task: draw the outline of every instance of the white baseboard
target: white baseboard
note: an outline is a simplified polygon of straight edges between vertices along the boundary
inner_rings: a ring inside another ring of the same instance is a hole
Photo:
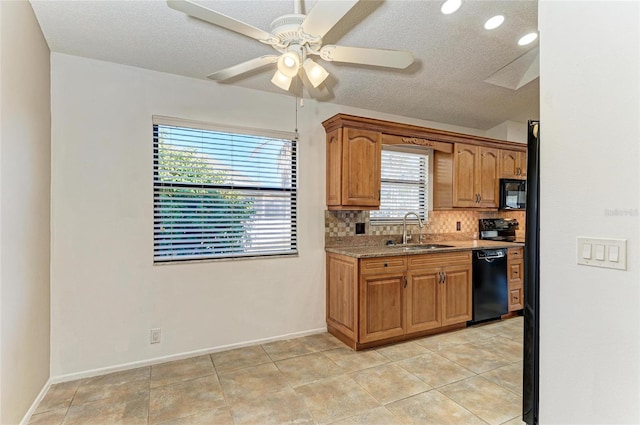
[[[51,386],[52,384],[52,380],[53,379],[49,378],[36,398],[33,402],[23,418],[18,425],[27,425],[29,422],[33,414]]]
[[[239,348],[283,340],[301,337],[326,332],[326,327],[322,328],[292,333],[278,336],[232,344],[202,349],[138,361],[84,371],[61,375],[50,378],[47,388],[52,384],[54,384],[86,378],[142,367],[203,355]]]

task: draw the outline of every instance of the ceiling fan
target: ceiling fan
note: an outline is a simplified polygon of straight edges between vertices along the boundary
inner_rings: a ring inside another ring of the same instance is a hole
[[[329,74],[324,68],[313,60],[310,56],[317,56],[326,61],[330,61],[404,69],[414,62],[413,53],[406,51],[377,49],[331,45],[322,45],[322,38],[357,4],[359,0],[318,0],[306,16],[300,12],[302,0],[294,1],[294,13],[277,17],[271,24],[270,33],[200,5],[189,0],[167,0],[168,6],[190,16],[246,36],[273,47],[279,54],[261,56],[210,74],[208,78],[221,82],[255,70],[277,64],[277,69],[271,80],[273,84],[284,90],[289,90],[294,79],[299,75],[306,86],[310,84],[315,89],[326,80]]]

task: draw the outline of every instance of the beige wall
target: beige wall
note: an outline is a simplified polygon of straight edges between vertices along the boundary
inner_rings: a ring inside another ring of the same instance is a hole
[[[541,326],[540,359],[540,424],[639,424],[640,418],[640,200],[640,2],[622,1],[565,2],[544,0],[539,3],[541,94],[540,255]],[[627,240],[627,270],[623,271],[576,265],[576,237],[619,238]],[[608,212],[619,210],[619,215]]]
[[[0,1],[0,410],[0,424],[12,424],[19,423],[48,380],[50,359],[49,327],[50,295],[49,285],[50,243],[50,81],[49,51],[29,3],[25,1]]]
[[[486,136],[492,138],[516,142],[525,143],[527,142],[527,123],[522,123],[508,120],[486,131]]]
[[[299,172],[298,221],[299,257],[154,266],[152,260],[152,114],[230,125],[288,131],[295,129],[295,98],[77,57],[53,53],[52,58],[52,310],[52,378],[67,379],[121,367],[128,367],[157,359],[325,330],[324,234],[325,186],[325,132],[320,122],[339,112],[407,121],[399,117],[307,100],[299,112]],[[162,327],[162,343],[149,345],[149,330]],[[439,125],[448,130],[479,133],[470,129]],[[409,122],[430,126],[435,124],[413,119]]]

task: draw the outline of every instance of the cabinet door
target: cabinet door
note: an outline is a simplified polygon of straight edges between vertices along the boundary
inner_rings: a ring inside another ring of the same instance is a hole
[[[482,207],[493,208],[498,206],[498,179],[499,157],[499,149],[485,148],[480,149],[478,158],[479,162],[478,168],[479,172],[476,182],[477,192],[480,195],[478,207]]]
[[[500,160],[501,178],[518,178],[518,171],[520,160],[519,156],[519,152],[507,150],[502,150]]]
[[[362,276],[360,280],[360,306],[359,341],[363,343],[404,335],[404,289],[405,279],[404,274],[384,274],[377,275]]]
[[[461,144],[455,144],[454,163],[454,172],[453,205],[457,207],[473,207],[477,206],[476,175],[479,174],[477,167],[478,161],[477,162],[478,149],[476,146]]]
[[[441,308],[440,297],[440,287],[443,286],[439,283],[440,277],[435,269],[421,271],[411,272],[407,275],[408,285],[406,289],[406,315],[406,332],[408,333],[432,329],[440,327]]]
[[[520,164],[520,168],[518,178],[522,179],[526,179],[527,171],[527,156],[525,152],[520,152]]]
[[[472,297],[471,266],[457,266],[455,267],[448,267],[445,269],[446,277],[445,281],[442,285],[442,326],[445,326],[465,322],[472,319]]]
[[[526,153],[517,151],[505,150],[500,150],[500,178],[509,178],[522,179],[526,178]]]
[[[344,128],[342,142],[343,146],[342,169],[342,205],[351,206],[379,206],[381,167],[382,134],[379,132],[356,129]]]

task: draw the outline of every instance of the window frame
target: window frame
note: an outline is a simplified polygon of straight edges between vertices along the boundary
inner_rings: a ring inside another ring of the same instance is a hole
[[[424,201],[426,204],[424,210],[418,211],[422,220],[427,220],[429,212],[433,210],[433,178],[434,150],[423,146],[413,145],[393,144],[391,145],[383,145],[381,150],[421,155],[425,155],[427,158],[425,165],[427,169],[425,175],[426,180],[425,185]],[[371,213],[382,209],[371,211],[369,221],[371,225],[375,226],[403,224],[403,217],[390,217],[392,218],[376,217]],[[381,158],[381,204],[382,206],[383,187],[385,180],[382,176],[383,160]],[[414,215],[407,218],[407,223],[416,223],[418,222]]]
[[[152,182],[153,204],[153,264],[158,265],[197,262],[226,261],[244,259],[260,259],[298,256],[298,172],[298,140],[297,133],[235,126],[227,126],[203,122],[163,116],[152,115],[153,164]],[[219,189],[253,193],[290,193],[290,251],[282,251],[271,253],[267,251],[225,253],[224,255],[205,254],[200,255],[194,254],[182,258],[175,252],[163,259],[157,250],[158,241],[156,227],[158,220],[162,215],[155,212],[159,207],[157,190],[162,187],[173,187],[212,191]],[[169,127],[175,127],[187,130],[223,133],[227,133],[232,135],[287,140],[291,142],[291,158],[289,172],[291,177],[290,188],[262,186],[258,185],[230,184],[170,182],[162,182],[159,178],[159,146],[160,142],[158,126]]]

